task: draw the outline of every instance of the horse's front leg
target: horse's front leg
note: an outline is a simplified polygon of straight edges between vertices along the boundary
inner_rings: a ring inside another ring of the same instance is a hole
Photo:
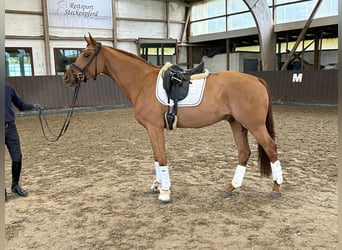
[[[168,203],[171,198],[171,194],[170,190],[171,184],[167,162],[166,150],[165,145],[164,128],[158,127],[146,127],[151,141],[154,157],[154,161],[155,159],[154,165],[156,173],[156,178],[151,187],[149,192],[155,193],[159,193],[158,200],[163,203]]]
[[[241,186],[243,181],[246,170],[247,163],[249,159],[251,152],[249,145],[248,138],[247,129],[242,126],[238,121],[234,120],[230,122],[231,127],[233,134],[234,140],[237,147],[238,153],[238,164],[236,168],[234,176],[231,183],[227,185],[226,189],[223,193],[223,197],[226,198],[232,196],[235,189]]]

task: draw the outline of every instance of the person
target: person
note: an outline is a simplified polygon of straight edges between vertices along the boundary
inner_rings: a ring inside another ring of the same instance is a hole
[[[12,108],[12,103],[17,107],[19,111],[34,110],[40,110],[41,106],[38,104],[32,104],[24,102],[12,86],[6,83],[5,86],[5,144],[8,150],[12,163],[12,180],[11,189],[12,193],[15,193],[21,196],[25,197],[29,194],[19,185],[19,181],[22,167],[22,156],[20,144],[20,141],[15,122],[15,114]],[[5,197],[7,200],[7,193],[5,188]]]

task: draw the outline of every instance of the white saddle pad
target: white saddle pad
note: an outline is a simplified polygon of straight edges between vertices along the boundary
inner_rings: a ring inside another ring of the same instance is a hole
[[[206,81],[206,77],[201,79],[197,79],[191,80],[191,82],[189,85],[189,90],[188,94],[185,99],[182,100],[178,102],[178,107],[188,107],[195,106],[199,105],[202,99],[204,91]],[[164,88],[163,89],[162,69],[159,73],[156,84],[156,96],[159,102],[163,104],[164,105],[168,105],[173,106],[174,104],[173,100],[170,99],[170,104],[168,104],[168,101],[166,92]]]

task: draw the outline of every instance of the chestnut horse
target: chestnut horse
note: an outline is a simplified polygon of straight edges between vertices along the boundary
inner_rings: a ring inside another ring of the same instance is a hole
[[[179,107],[177,128],[199,128],[211,125],[220,121],[225,120],[229,122],[238,151],[238,163],[232,181],[224,188],[223,197],[228,197],[232,195],[234,190],[242,185],[247,163],[251,153],[247,135],[248,131],[253,135],[258,144],[260,170],[261,176],[268,176],[272,174],[273,184],[271,196],[275,198],[280,197],[280,185],[283,179],[281,166],[277,156],[277,147],[274,140],[273,117],[268,87],[265,81],[252,75],[236,72],[225,71],[216,73],[210,73],[207,79],[202,101],[199,105],[192,107]],[[168,108],[156,99],[156,81],[161,68],[153,65],[133,54],[117,49],[102,45],[89,34],[89,38],[85,37],[87,47],[81,53],[76,60],[65,73],[64,78],[66,84],[73,87],[93,76],[94,80],[98,74],[103,73],[109,76],[121,89],[129,99],[133,107],[136,120],[147,130],[152,146],[154,158],[154,165],[156,172],[156,178],[149,190],[153,193],[159,193],[158,200],[163,203],[170,202],[170,190],[171,184],[167,162],[164,133],[166,126],[164,118]]]

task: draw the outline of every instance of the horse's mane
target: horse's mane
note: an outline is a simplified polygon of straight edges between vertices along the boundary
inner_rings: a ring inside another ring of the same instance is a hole
[[[160,66],[156,66],[142,58],[142,57],[136,55],[130,52],[116,48],[108,46],[105,46],[108,48],[112,50],[116,51],[120,53],[125,54],[125,55],[138,60],[153,67],[160,68]]]

